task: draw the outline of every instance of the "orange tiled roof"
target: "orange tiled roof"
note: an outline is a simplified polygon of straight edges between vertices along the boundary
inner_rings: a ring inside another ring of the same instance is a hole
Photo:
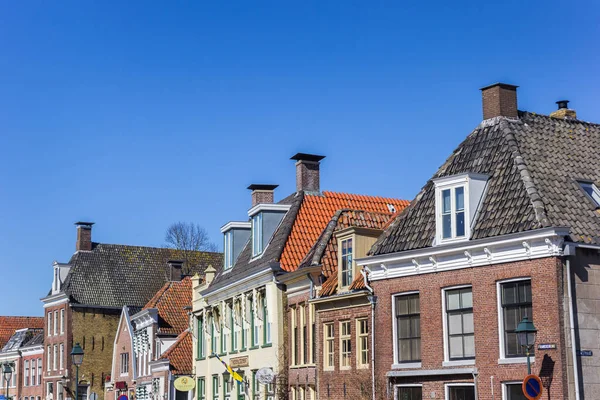
[[[44,329],[44,317],[34,317],[12,316],[0,316],[0,349],[5,345],[17,329],[30,328],[37,328]]]
[[[167,282],[153,297],[144,307],[144,309],[156,308],[158,310],[159,324],[159,333],[178,335],[188,328],[188,317],[187,312],[183,307],[191,306],[192,300],[192,289],[190,277],[184,277],[181,281]]]
[[[193,348],[192,337],[189,331],[186,330],[180,334],[175,342],[160,358],[168,359],[170,364],[172,373],[175,375],[184,375],[192,373],[192,358],[191,356]]]
[[[338,210],[343,209],[362,210],[383,213],[391,213],[388,205],[392,205],[397,211],[408,206],[409,202],[405,200],[386,198],[375,196],[369,196],[323,191],[322,195],[307,193],[301,206],[281,256],[280,263],[281,268],[287,271],[295,271],[301,262],[315,243],[330,220]]]

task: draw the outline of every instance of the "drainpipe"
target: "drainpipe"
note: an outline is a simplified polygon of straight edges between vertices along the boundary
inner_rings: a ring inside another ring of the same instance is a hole
[[[472,372],[473,377],[474,381],[474,399],[477,400],[478,400],[478,372]]]
[[[368,285],[367,274],[364,268],[360,270],[364,280],[365,286],[369,291],[372,294],[367,297],[371,305],[371,351],[372,393],[372,400],[376,400],[376,391],[375,368],[375,308],[377,301],[377,297],[374,293],[373,288]]]
[[[576,345],[575,319],[573,302],[575,301],[572,296],[572,286],[570,262],[570,256],[574,255],[575,251],[574,246],[566,245],[564,249],[568,289],[569,316],[570,320],[570,333],[572,349],[572,354],[574,373],[575,395],[575,400],[580,400],[579,376],[578,367]]]

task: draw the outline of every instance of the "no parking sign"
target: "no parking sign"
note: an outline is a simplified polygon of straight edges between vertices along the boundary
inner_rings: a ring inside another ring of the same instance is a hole
[[[525,396],[530,400],[537,400],[541,397],[542,393],[542,383],[539,377],[532,374],[525,377],[522,384],[522,389]]]

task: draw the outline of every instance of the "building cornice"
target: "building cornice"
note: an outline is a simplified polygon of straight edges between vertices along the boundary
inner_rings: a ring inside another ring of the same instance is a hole
[[[237,294],[265,284],[273,279],[273,269],[269,267],[256,273],[240,279],[230,284],[212,291],[210,287],[204,291],[200,293],[201,295],[208,304],[212,304],[219,301],[227,299]]]
[[[251,217],[256,214],[262,211],[272,211],[287,212],[291,208],[291,204],[264,203],[260,203],[251,208],[248,212],[248,216]]]
[[[66,303],[69,301],[69,297],[63,292],[59,292],[61,293],[50,295],[40,299],[43,303],[43,308],[46,308]]]

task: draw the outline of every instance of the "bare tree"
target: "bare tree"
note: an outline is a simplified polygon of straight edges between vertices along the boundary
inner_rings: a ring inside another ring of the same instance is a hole
[[[170,225],[165,232],[165,247],[176,250],[176,256],[183,260],[185,269],[184,273],[189,274],[191,268],[195,265],[198,260],[198,252],[214,252],[218,251],[216,244],[210,241],[209,235],[205,229],[196,223],[190,222],[178,222]]]

